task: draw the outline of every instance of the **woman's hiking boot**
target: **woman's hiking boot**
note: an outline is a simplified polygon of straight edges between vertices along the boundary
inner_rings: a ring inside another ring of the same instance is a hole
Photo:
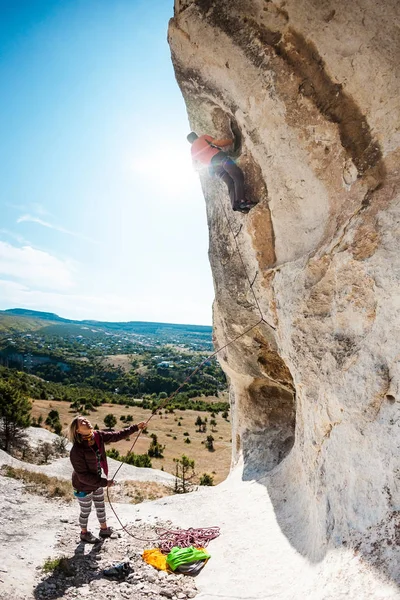
[[[100,540],[94,536],[91,532],[87,531],[88,532],[82,533],[81,532],[80,536],[81,541],[88,543],[94,544],[99,542]]]
[[[108,528],[101,528],[99,531],[99,537],[102,538],[107,538],[111,537],[114,532],[114,530],[110,527],[106,527]]]

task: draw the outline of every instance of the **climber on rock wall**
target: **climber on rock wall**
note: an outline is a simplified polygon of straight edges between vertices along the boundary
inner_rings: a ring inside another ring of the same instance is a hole
[[[196,132],[191,132],[187,137],[188,141],[192,144],[191,151],[193,163],[197,170],[208,166],[210,174],[216,176],[225,182],[228,188],[231,204],[234,211],[247,212],[257,203],[245,200],[244,187],[244,176],[242,171],[228,155],[220,149],[226,147],[234,142],[230,139],[225,139],[217,140],[208,135],[197,136]]]

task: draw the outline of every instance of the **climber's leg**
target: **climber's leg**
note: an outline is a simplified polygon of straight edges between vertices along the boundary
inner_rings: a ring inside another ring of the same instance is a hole
[[[221,165],[231,179],[234,183],[234,201],[232,204],[232,208],[237,209],[241,204],[245,203],[244,184],[244,176],[242,170],[237,166],[233,160],[228,157],[226,157]]]
[[[235,189],[234,181],[230,176],[225,170],[221,169],[221,173],[217,175],[227,186],[231,204],[233,210],[237,210],[238,207],[236,202]]]
[[[95,506],[98,520],[100,524],[101,528],[107,529],[106,517],[104,497],[104,492],[102,486],[93,492],[93,502]]]
[[[218,155],[214,156],[211,162],[211,170],[212,174],[222,180],[227,185],[230,198],[231,204],[233,210],[238,210],[238,204],[236,200],[235,187],[234,181],[227,171],[224,169],[223,164],[227,158],[225,154],[221,152]]]
[[[93,494],[89,492],[86,496],[82,497],[77,497],[80,508],[79,522],[82,532],[83,533],[87,532],[88,521],[91,510]]]

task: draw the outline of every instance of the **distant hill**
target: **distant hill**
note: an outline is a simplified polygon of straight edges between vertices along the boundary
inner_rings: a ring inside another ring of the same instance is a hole
[[[106,322],[91,320],[74,320],[62,318],[53,313],[37,311],[19,308],[0,311],[0,332],[13,331],[32,331],[53,325],[61,326],[57,328],[59,333],[62,325],[67,326],[76,325],[81,327],[84,326],[114,333],[128,333],[143,336],[147,336],[158,337],[164,339],[169,338],[173,339],[175,335],[180,338],[188,336],[193,339],[197,337],[201,340],[211,340],[212,332],[211,326],[134,321],[124,322]]]
[[[8,309],[4,311],[0,311],[0,315],[2,314],[19,316],[24,317],[30,317],[34,319],[49,320],[55,322],[61,322],[70,323],[74,322],[74,321],[60,317],[54,313],[44,312],[26,309],[18,308]]]
[[[51,322],[43,319],[31,317],[28,316],[24,317],[12,314],[9,314],[5,311],[0,311],[0,334],[16,332],[26,332],[35,331],[42,328],[46,325],[49,325]]]

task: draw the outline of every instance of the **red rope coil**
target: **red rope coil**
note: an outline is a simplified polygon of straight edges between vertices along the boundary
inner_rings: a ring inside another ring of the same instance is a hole
[[[205,547],[212,540],[220,535],[220,527],[209,527],[207,528],[190,528],[186,530],[156,530],[159,537],[158,545],[161,552],[167,554],[175,547],[186,548],[190,546],[199,547]]]

